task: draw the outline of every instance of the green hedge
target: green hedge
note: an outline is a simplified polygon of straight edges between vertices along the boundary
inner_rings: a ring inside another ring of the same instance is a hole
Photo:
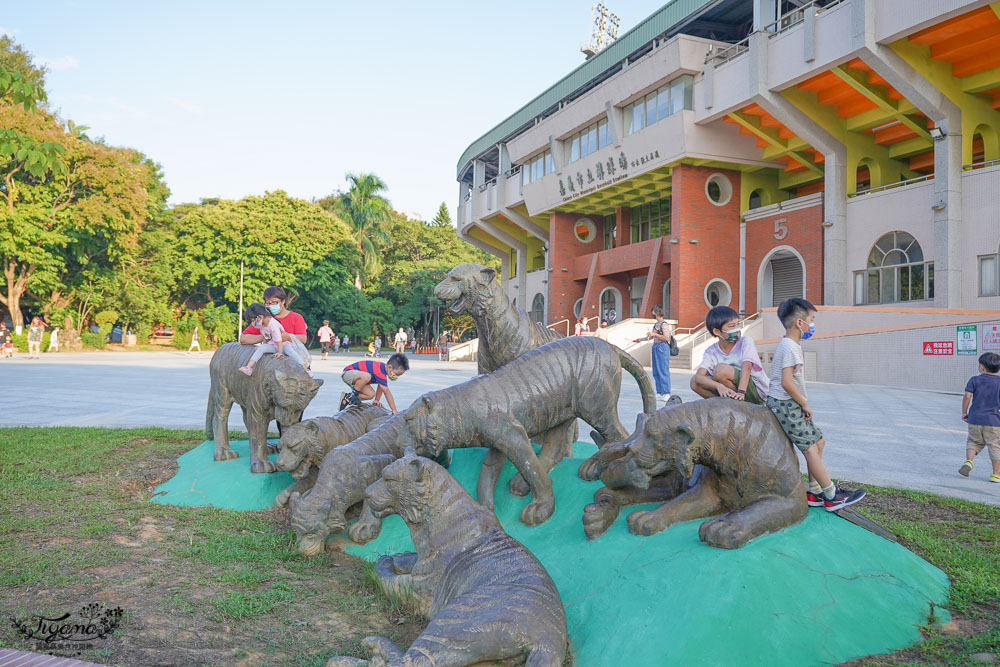
[[[11,338],[16,351],[26,353],[28,349],[27,335],[26,331],[20,335],[12,334]],[[50,332],[44,331],[42,340],[41,351],[43,352],[47,351],[50,341]]]

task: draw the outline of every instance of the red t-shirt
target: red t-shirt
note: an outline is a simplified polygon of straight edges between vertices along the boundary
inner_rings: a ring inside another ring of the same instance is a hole
[[[292,335],[306,335],[307,331],[304,319],[301,315],[290,310],[287,315],[283,318],[274,317],[282,326],[286,332]],[[255,326],[251,324],[244,329],[242,333],[254,335],[261,335],[260,330]]]

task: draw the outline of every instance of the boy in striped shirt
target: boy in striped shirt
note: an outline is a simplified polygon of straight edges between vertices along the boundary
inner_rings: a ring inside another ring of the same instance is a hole
[[[342,373],[342,379],[352,390],[343,394],[339,409],[344,409],[348,404],[361,405],[363,401],[372,399],[375,405],[381,406],[380,398],[384,395],[390,409],[394,415],[398,412],[391,392],[388,387],[388,381],[397,379],[409,369],[409,363],[407,357],[401,353],[395,353],[384,363],[368,359],[359,361],[345,367]]]

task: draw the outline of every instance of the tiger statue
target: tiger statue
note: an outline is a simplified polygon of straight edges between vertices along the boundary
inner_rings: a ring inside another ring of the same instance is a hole
[[[300,421],[303,411],[318,392],[324,380],[310,378],[303,367],[296,364],[286,357],[279,358],[269,354],[263,356],[255,366],[252,376],[247,376],[238,370],[245,366],[254,352],[254,346],[232,342],[222,346],[215,351],[210,362],[210,389],[206,414],[206,437],[213,440],[215,445],[214,461],[223,461],[238,458],[238,454],[228,446],[228,417],[234,402],[241,406],[246,427],[249,435],[251,467],[251,473],[271,473],[276,470],[275,463],[267,459],[267,430],[271,419],[277,419],[280,428],[286,428]]]
[[[434,289],[434,296],[447,304],[448,312],[455,315],[468,313],[474,320],[479,338],[477,357],[478,374],[493,372],[528,351],[564,336],[553,330],[532,321],[525,311],[512,305],[496,279],[496,270],[479,264],[468,263],[455,266]],[[538,459],[548,470],[569,453],[578,436],[577,422],[573,420],[537,435],[533,439],[543,447]],[[526,495],[529,489],[525,479],[519,474],[512,479],[510,485],[511,492],[517,495]],[[494,456],[484,460],[483,473],[488,474],[487,470],[492,466],[502,465],[502,457]]]
[[[534,499],[522,510],[521,519],[526,525],[537,525],[548,519],[554,511],[554,497],[548,472],[555,462],[537,457],[529,441],[530,437],[581,418],[593,427],[601,439],[608,442],[624,440],[628,435],[618,418],[617,406],[623,367],[638,381],[643,398],[644,411],[655,411],[655,396],[649,377],[636,360],[619,348],[600,339],[588,337],[561,338],[523,354],[492,373],[475,377],[464,383],[426,394],[412,404],[404,413],[406,424],[400,438],[400,447],[413,446],[418,454],[434,458],[451,448],[487,446],[491,449],[486,458],[492,460],[479,475],[476,498],[485,506],[492,509],[494,490],[504,460],[510,460],[528,482]]]
[[[723,398],[712,398],[691,403],[665,407],[650,416],[639,414],[635,432],[625,440],[595,454],[602,481],[614,489],[652,490],[654,484],[660,493],[677,495],[655,509],[633,512],[627,516],[629,531],[642,536],[661,532],[676,523],[715,516],[701,524],[698,536],[711,547],[737,549],[756,537],[794,525],[805,518],[808,507],[796,453],[769,408]],[[595,521],[593,514],[603,509],[596,503],[585,508],[584,524]],[[632,496],[635,502],[650,502],[656,498],[637,493]],[[700,476],[693,474],[698,463],[703,468]],[[691,480],[686,491],[684,480]]]
[[[559,667],[569,646],[564,608],[554,582],[536,557],[503,529],[493,513],[484,511],[444,468],[409,451],[382,471],[381,478],[366,489],[365,503],[379,520],[393,513],[403,517],[417,552],[382,556],[375,568],[376,579],[386,593],[409,601],[431,621],[405,652],[384,637],[369,637],[363,641],[375,654],[371,661],[340,655],[329,660],[328,667],[427,665],[523,664],[533,667]]]
[[[306,491],[314,485],[323,459],[330,450],[348,443],[380,424],[382,419],[390,414],[387,409],[372,405],[351,406],[332,417],[321,417],[305,420],[291,426],[283,431],[278,444],[279,454],[274,463],[278,471],[289,472],[296,481],[280,493],[273,503],[278,507],[286,506],[292,493]]]

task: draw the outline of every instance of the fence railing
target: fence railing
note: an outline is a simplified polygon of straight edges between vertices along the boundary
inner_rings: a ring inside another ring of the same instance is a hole
[[[972,170],[983,168],[1000,164],[1000,159],[994,159],[988,161],[971,163],[963,166],[963,171],[967,171]]]
[[[770,33],[774,36],[786,31],[805,21],[805,16],[808,11],[813,11],[818,15],[836,5],[840,4],[845,0],[814,0],[814,1],[790,11],[785,14],[772,23],[766,25],[763,30]]]
[[[912,184],[933,180],[934,176],[933,174],[922,176],[876,187],[867,189],[846,195],[848,198],[852,198],[884,191]]]
[[[495,177],[487,181],[481,185],[479,187],[480,192],[485,192],[487,188],[491,185],[495,185],[499,176],[495,176]]]
[[[749,50],[749,37],[741,41],[728,47],[717,51],[711,45],[705,60],[706,64],[711,63],[717,66],[745,53]]]

